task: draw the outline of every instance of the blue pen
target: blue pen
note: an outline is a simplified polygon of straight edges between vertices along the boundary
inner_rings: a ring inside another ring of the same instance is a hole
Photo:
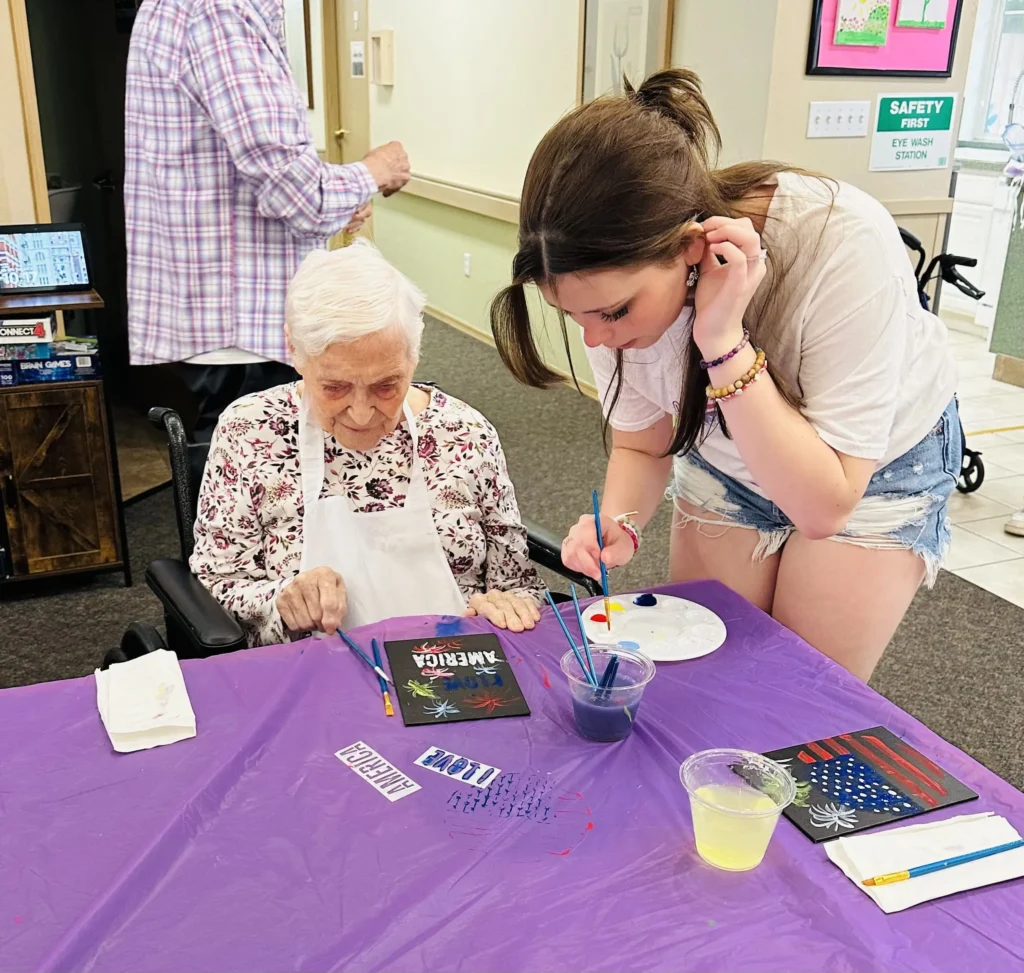
[[[607,568],[599,553],[599,562],[606,620],[608,631],[611,631],[611,609],[609,595],[609,588]],[[598,493],[595,488],[592,493],[593,510],[599,551],[603,553],[604,546]]]
[[[961,855],[900,871],[886,874],[863,880],[862,885],[867,886],[877,886],[890,884],[931,873],[1005,852],[1014,849],[1024,847],[1024,840],[1018,840],[1012,842]]]

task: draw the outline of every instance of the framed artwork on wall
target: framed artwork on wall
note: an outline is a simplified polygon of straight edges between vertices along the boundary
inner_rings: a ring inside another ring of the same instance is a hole
[[[806,73],[827,75],[947,78],[951,76],[963,0],[814,0],[809,40]]]
[[[673,4],[670,0],[582,0],[582,51],[581,98],[584,102],[606,93],[620,94],[623,89],[623,77],[628,78],[633,85],[638,85],[644,78],[668,65],[671,45],[671,20]]]

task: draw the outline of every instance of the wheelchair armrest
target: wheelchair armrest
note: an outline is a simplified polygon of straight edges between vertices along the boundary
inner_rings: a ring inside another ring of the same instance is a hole
[[[194,656],[201,657],[247,648],[246,638],[237,620],[228,613],[180,559],[161,558],[153,561],[146,570],[146,581],[162,603],[167,614],[177,623],[177,627],[190,641]]]
[[[575,584],[594,596],[601,594],[600,584],[588,577],[565,567],[561,559],[561,543],[559,539],[544,529],[524,519],[523,523],[527,530],[528,538],[528,549],[531,560]]]

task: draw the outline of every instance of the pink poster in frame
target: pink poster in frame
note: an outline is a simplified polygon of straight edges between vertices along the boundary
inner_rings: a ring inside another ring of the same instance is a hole
[[[901,26],[899,12],[902,0],[863,0],[862,6],[873,8],[867,14],[879,7],[887,7],[888,21],[884,43],[836,43],[836,22],[842,0],[814,0],[806,74],[949,78],[951,74],[963,0],[930,0],[930,5],[947,4],[943,26],[937,28]]]

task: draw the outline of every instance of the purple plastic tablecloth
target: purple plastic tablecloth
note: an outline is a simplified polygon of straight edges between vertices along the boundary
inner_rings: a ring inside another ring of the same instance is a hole
[[[614,746],[583,742],[574,731],[569,697],[557,664],[565,642],[549,612],[534,633],[500,636],[533,712],[531,717],[405,728],[399,717],[386,720],[372,675],[338,640],[313,640],[182,664],[199,727],[196,739],[126,756],[113,753],[98,717],[92,677],[0,692],[0,968],[4,971],[258,971],[821,970],[1024,970],[1024,881],[978,890],[886,916],[827,860],[824,851],[783,820],[759,869],[729,874],[705,866],[694,852],[688,804],[677,777],[680,760],[701,748],[731,746],[762,751],[882,723],[940,763],[981,794],[980,801],[932,816],[992,809],[1024,828],[1024,796],[721,586],[704,583],[666,589],[705,604],[724,618],[730,635],[722,649],[698,661],[661,665],[644,698],[632,738]],[[473,808],[460,794],[474,789],[413,765],[415,758],[434,745],[501,768],[508,786],[496,807]],[[333,754],[361,740],[414,778],[423,788],[392,804]],[[437,619],[404,619],[363,630],[360,640],[433,636]],[[462,623],[465,632],[487,630],[475,619]]]

